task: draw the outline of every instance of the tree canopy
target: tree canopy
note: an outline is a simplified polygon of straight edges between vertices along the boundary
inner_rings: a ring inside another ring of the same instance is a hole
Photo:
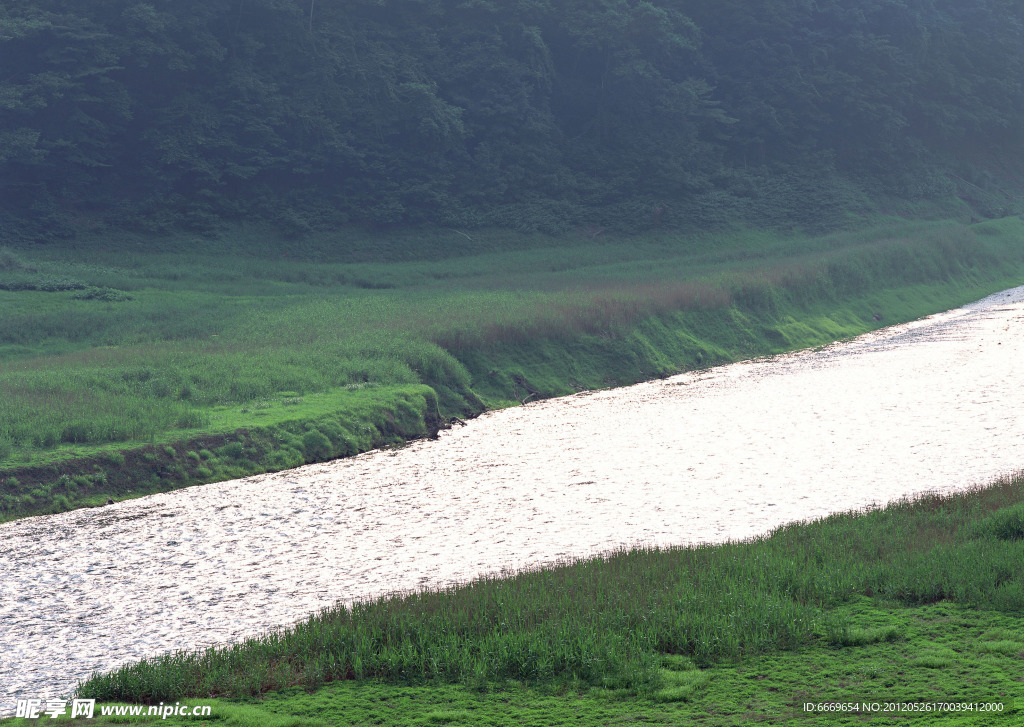
[[[554,230],[589,224],[634,229],[663,224],[708,225],[730,220],[801,224],[854,208],[875,193],[912,199],[952,193],[959,179],[983,187],[992,168],[1020,166],[1024,142],[1024,4],[1017,0],[339,0],[6,0],[0,7],[0,211],[4,230],[58,231],[81,217],[149,228],[209,228],[220,220],[259,215],[293,232],[354,223],[380,226],[428,223],[462,227],[489,225]]]

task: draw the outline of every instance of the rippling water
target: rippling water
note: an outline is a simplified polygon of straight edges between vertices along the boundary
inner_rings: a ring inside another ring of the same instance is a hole
[[[19,698],[66,694],[87,674],[167,650],[233,640],[293,621],[333,602],[468,579],[475,575],[597,553],[626,544],[681,544],[751,536],[783,523],[890,500],[925,490],[949,491],[985,482],[1024,464],[1024,286],[953,311],[815,351],[731,365],[622,389],[584,394],[490,414],[441,435],[440,440],[275,474],[192,488],[113,505],[0,525],[0,714]]]

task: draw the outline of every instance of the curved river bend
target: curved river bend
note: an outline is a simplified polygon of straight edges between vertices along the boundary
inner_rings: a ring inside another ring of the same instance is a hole
[[[752,536],[786,522],[867,506],[925,490],[950,491],[985,482],[1024,465],[1024,286],[949,312],[815,351],[725,366],[623,389],[584,394],[490,414],[443,434],[440,440],[328,463],[0,526],[0,714],[13,708],[14,699],[66,694],[89,673],[167,650],[235,640],[297,619],[336,601],[469,579],[480,574],[588,555],[631,544],[682,544]]]

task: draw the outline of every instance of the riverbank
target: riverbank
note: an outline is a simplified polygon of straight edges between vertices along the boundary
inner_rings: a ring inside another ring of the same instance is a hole
[[[871,725],[901,724],[959,726],[1006,725],[1020,714],[1020,690],[1016,675],[1024,639],[1017,615],[971,608],[947,602],[915,606],[880,604],[861,597],[836,610],[849,619],[859,638],[841,646],[823,639],[800,650],[750,657],[695,670],[688,659],[665,659],[662,678],[678,687],[671,701],[600,688],[576,691],[555,686],[517,683],[493,684],[482,689],[457,684],[399,685],[373,681],[335,681],[311,692],[296,686],[249,699],[204,698],[175,700],[176,704],[209,706],[212,713],[201,722],[248,727],[283,725],[294,727],[355,727],[367,724],[394,727],[413,725],[518,725],[542,727],[558,724],[596,725],[635,722],[651,725],[703,724],[720,727],[759,723],[859,725],[872,713]],[[120,704],[130,708],[149,708],[135,703],[101,702],[93,719],[60,722],[102,726],[119,724],[195,726],[194,717],[102,717],[99,710]],[[959,704],[958,712],[894,712],[893,705],[908,710],[922,699],[944,701],[959,698],[982,700]],[[804,704],[858,705],[857,713],[804,712]],[[38,720],[11,720],[12,727],[38,725]],[[981,685],[973,690],[964,690],[965,681]]]
[[[382,724],[500,724],[515,715],[522,724],[550,724],[570,715],[586,725],[619,717],[643,715],[656,725],[694,719],[713,725],[745,724],[755,720],[802,724],[821,716],[829,724],[857,724],[865,715],[808,714],[805,703],[880,703],[879,724],[898,723],[907,717],[880,705],[941,702],[1000,706],[994,716],[978,711],[914,716],[921,723],[984,724],[1018,713],[1019,659],[1024,650],[1024,632],[1017,616],[1024,608],[1024,585],[1018,567],[1024,547],[1024,475],[1015,475],[983,488],[948,496],[926,496],[866,512],[839,514],[814,522],[792,524],[745,543],[624,552],[500,578],[487,578],[443,591],[377,599],[354,607],[327,610],[292,628],[223,648],[170,654],[96,676],[80,687],[79,695],[105,703],[214,702],[215,720],[250,725],[283,718],[291,724],[356,724],[371,716]]]
[[[817,237],[746,231],[705,238],[654,237],[615,242],[518,238],[498,233],[474,246],[491,252],[440,258],[446,240],[393,239],[383,248],[391,262],[359,261],[382,247],[378,239],[333,255],[326,241],[295,244],[282,256],[214,241],[201,269],[166,240],[160,249],[133,239],[96,241],[75,251],[6,251],[0,260],[0,295],[7,314],[0,326],[0,517],[7,520],[321,461],[434,433],[453,418],[580,390],[622,385],[741,358],[815,346],[966,303],[1019,282],[1024,274],[1024,222],[1011,218],[970,225],[883,220],[870,227]]]

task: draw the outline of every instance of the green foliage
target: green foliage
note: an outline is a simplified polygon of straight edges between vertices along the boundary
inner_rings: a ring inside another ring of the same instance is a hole
[[[90,441],[91,437],[88,423],[84,422],[75,422],[65,426],[61,433],[61,441],[67,443],[84,443]]]
[[[378,228],[425,223],[468,228],[489,225],[527,231],[638,229],[747,220],[773,224],[835,224],[867,199],[959,196],[985,216],[1004,214],[1018,204],[1007,183],[1019,185],[1024,58],[1020,36],[1024,15],[1019,3],[948,0],[822,0],[727,0],[432,2],[361,0],[322,4],[258,0],[241,2],[44,1],[8,3],[0,19],[0,190],[0,229],[13,241],[51,240],[112,224],[151,232],[185,229],[216,236],[225,219],[260,215],[294,238],[355,222]],[[8,255],[0,271],[17,263]]]
[[[221,447],[217,451],[221,456],[228,457],[232,459],[241,459],[244,455],[244,445],[240,442],[230,442]]]
[[[132,300],[131,296],[124,292],[108,288],[90,287],[72,296],[75,300],[97,300],[105,302],[123,302]]]
[[[133,301],[124,305],[85,305],[68,295],[34,290],[0,291],[0,441],[11,456],[54,458],[85,446],[159,444],[289,419],[312,422],[331,442],[330,457],[362,450],[362,429],[348,422],[321,423],[323,397],[424,383],[438,395],[428,406],[438,416],[464,416],[496,404],[626,382],[731,358],[817,344],[877,327],[856,299],[911,285],[940,286],[886,303],[884,324],[929,313],[988,292],[1019,269],[1021,221],[1013,218],[978,225],[890,222],[843,233],[814,236],[747,231],[697,236],[677,234],[582,242],[477,232],[493,253],[385,264],[351,262],[333,238],[316,245],[307,242],[299,259],[264,258],[243,246],[275,247],[276,241],[252,236],[210,252],[196,267],[190,240],[163,240],[164,249],[140,249],[133,237],[108,250],[19,251],[18,263],[40,275],[79,279],[89,287],[132,291]],[[437,254],[455,233],[382,236],[347,241],[401,259],[422,255],[421,245]],[[414,432],[421,410],[394,407],[397,429]],[[840,324],[830,318],[839,308],[851,322]],[[380,434],[391,438],[395,426],[383,421]],[[282,445],[305,451],[299,440]]]
[[[840,647],[856,647],[886,641],[892,642],[903,638],[901,631],[896,626],[882,626],[874,628],[860,628],[852,627],[847,623],[840,622],[835,624],[828,624],[832,627],[827,629],[827,639],[832,645]]]
[[[82,282],[70,278],[55,276],[24,275],[10,276],[0,282],[0,289],[13,291],[28,290],[35,290],[47,292],[58,292],[74,290],[80,290],[86,287]]]
[[[201,267],[195,265],[191,242],[148,238],[106,239],[110,249],[19,249],[16,274],[70,278],[92,287],[133,291],[130,305],[84,305],[69,293],[34,290],[0,291],[0,453],[5,452],[0,478],[25,481],[9,489],[3,519],[53,511],[57,495],[66,495],[73,508],[93,504],[103,494],[122,498],[342,456],[428,434],[438,421],[516,402],[633,381],[740,357],[820,344],[875,328],[879,309],[886,325],[947,308],[1011,284],[1021,270],[1021,220],[1012,218],[975,225],[890,221],[842,233],[814,236],[748,230],[699,236],[663,235],[581,242],[478,232],[466,245],[485,243],[492,253],[440,258],[455,232],[345,237],[352,247],[399,260],[391,263],[358,262],[334,239],[296,244],[295,258],[264,257],[277,241],[249,235],[237,243],[214,242]],[[1003,604],[1024,603],[1024,587],[1006,586],[998,597]],[[105,478],[91,468],[98,460],[108,471]]]
[[[30,269],[13,250],[7,247],[0,247],[0,272],[15,271],[21,271]]]
[[[326,458],[330,456],[332,450],[331,441],[324,433],[317,429],[313,429],[302,435],[302,448],[308,458],[317,460]]]
[[[1024,505],[1011,508],[1007,508],[996,513],[976,525],[975,532],[978,536],[990,536],[1000,540],[1012,541],[1017,540],[1024,540]]]
[[[123,453],[117,451],[109,450],[104,452],[102,456],[106,461],[115,466],[121,466],[126,462]]]

